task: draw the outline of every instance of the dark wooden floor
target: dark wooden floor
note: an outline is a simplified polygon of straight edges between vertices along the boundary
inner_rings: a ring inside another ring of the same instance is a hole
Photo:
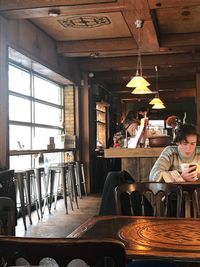
[[[96,195],[91,195],[83,198],[78,200],[79,204],[79,210],[76,207],[74,203],[74,212],[69,208],[69,214],[65,213],[64,201],[61,198],[57,203],[55,211],[52,206],[52,213],[50,215],[46,207],[44,216],[42,220],[38,220],[36,212],[32,212],[32,219],[33,223],[31,226],[27,216],[26,220],[28,228],[26,232],[24,229],[24,226],[21,218],[18,220],[16,228],[16,236],[20,236],[43,237],[65,237],[69,234],[81,224],[91,217],[91,216],[98,215],[100,202],[100,196]]]

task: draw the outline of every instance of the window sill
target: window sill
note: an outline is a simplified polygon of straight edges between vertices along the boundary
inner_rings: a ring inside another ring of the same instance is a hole
[[[54,153],[59,152],[74,151],[74,148],[67,148],[65,149],[58,149],[42,150],[10,150],[9,154],[10,156],[21,155],[39,154],[40,153]]]

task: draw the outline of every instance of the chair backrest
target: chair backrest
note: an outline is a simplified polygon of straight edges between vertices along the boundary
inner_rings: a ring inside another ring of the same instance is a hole
[[[92,239],[70,238],[42,238],[20,237],[14,237],[0,236],[0,260],[1,258],[0,266],[4,266],[3,264],[7,263],[9,267],[10,266],[16,266],[18,258],[23,258],[27,261],[32,265],[39,265],[41,261],[46,262],[46,266],[52,266],[50,264],[51,260],[56,262],[60,267],[67,266],[72,260],[76,259],[80,259],[90,266],[93,266],[101,261],[103,263],[105,259],[113,259],[114,265],[112,266],[121,267],[125,266],[126,257],[124,244],[119,241],[112,239],[108,239],[96,240]],[[103,264],[99,266],[104,266]]]
[[[124,184],[116,187],[115,192],[115,197],[117,212],[118,215],[145,216],[171,216],[180,217],[182,208],[182,189],[177,185],[169,183],[163,183],[148,182],[144,183],[140,183]],[[174,211],[174,202],[175,204],[175,214]]]
[[[199,219],[200,217],[200,188],[196,188],[194,191],[194,198],[196,206],[196,215]]]
[[[11,170],[10,169],[6,170],[0,171],[0,196],[11,197],[15,202],[15,193],[14,176],[14,170]]]
[[[10,198],[6,197],[0,197],[0,235],[15,235],[16,216],[16,212],[15,205],[14,201]]]
[[[116,210],[115,199],[115,188],[120,185],[122,184],[129,183],[134,183],[135,181],[133,177],[131,177],[129,173],[125,171],[112,171],[108,173],[105,181],[103,189],[101,202],[99,211],[99,215],[104,216],[111,215],[115,215],[117,214]]]

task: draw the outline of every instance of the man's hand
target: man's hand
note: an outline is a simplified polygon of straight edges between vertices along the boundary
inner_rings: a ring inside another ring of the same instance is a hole
[[[197,167],[197,164],[194,165],[190,167],[186,170],[182,172],[181,177],[187,182],[193,182],[197,180],[198,179],[197,176],[199,172],[200,174],[200,168],[198,168],[198,166],[200,167],[199,164]]]

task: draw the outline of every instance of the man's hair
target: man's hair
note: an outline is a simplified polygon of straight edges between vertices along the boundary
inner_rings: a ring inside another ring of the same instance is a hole
[[[176,133],[174,140],[174,142],[177,142],[186,141],[188,136],[191,135],[196,135],[198,139],[199,135],[199,134],[195,126],[196,125],[190,124],[185,123],[187,124],[182,124],[177,128],[175,133]]]

